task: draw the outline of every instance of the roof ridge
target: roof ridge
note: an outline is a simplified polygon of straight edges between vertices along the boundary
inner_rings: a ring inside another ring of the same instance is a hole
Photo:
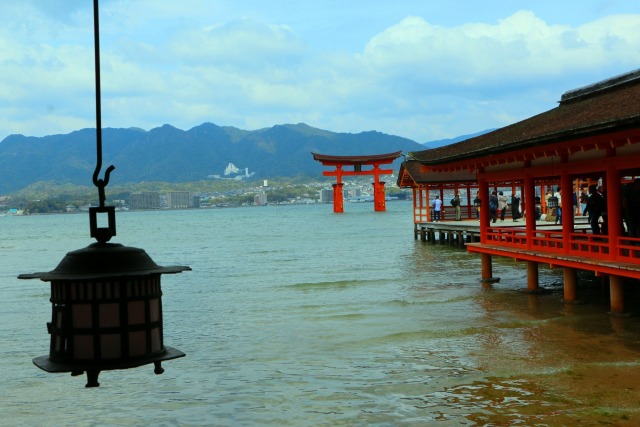
[[[623,85],[640,83],[640,69],[636,69],[636,70],[619,75],[591,84],[564,92],[559,103],[564,104],[599,94],[604,91],[613,89]]]

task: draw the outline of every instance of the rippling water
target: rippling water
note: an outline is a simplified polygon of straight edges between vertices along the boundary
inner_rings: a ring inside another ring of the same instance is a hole
[[[494,269],[501,282],[488,289],[479,285],[480,258],[458,249],[414,241],[410,202],[391,202],[384,213],[374,213],[372,204],[347,204],[343,215],[332,214],[330,205],[119,213],[117,243],[144,248],[159,265],[190,265],[194,271],[163,277],[165,343],[187,353],[187,357],[164,363],[165,374],[154,376],[152,365],[132,370],[102,372],[98,389],[84,389],[85,378],[46,373],[33,366],[30,359],[48,353],[49,287],[41,281],[17,281],[17,274],[52,270],[67,252],[90,244],[86,215],[61,215],[0,218],[0,297],[2,312],[0,327],[0,358],[2,413],[1,425],[144,426],[148,425],[181,426],[283,426],[566,425],[637,425],[640,396],[639,369],[640,334],[637,318],[609,318],[605,287],[593,279],[579,289],[585,304],[567,306],[562,303],[561,270],[541,269],[540,280],[552,293],[535,296],[520,291],[526,286],[525,267],[508,260],[494,260]]]

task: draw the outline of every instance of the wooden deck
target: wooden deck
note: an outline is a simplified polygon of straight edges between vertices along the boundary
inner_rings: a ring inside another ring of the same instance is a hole
[[[596,272],[596,274],[611,275],[639,279],[640,275],[640,247],[638,239],[618,245],[619,253],[612,260],[607,242],[608,237],[604,235],[593,235],[585,217],[574,217],[574,230],[569,240],[563,239],[561,225],[545,221],[536,221],[536,237],[532,238],[531,248],[526,245],[526,223],[522,220],[515,222],[508,220],[492,223],[485,243],[480,243],[480,223],[476,220],[450,221],[420,223],[415,225],[414,238],[427,242],[443,244],[465,248],[470,252],[512,258],[518,261],[534,261],[548,264],[552,267],[568,267]],[[623,236],[622,240],[632,240]]]
[[[448,220],[437,222],[424,222],[415,224],[414,229],[414,238],[433,243],[448,244],[454,246],[464,247],[469,243],[480,242],[480,222],[477,220],[468,220],[454,221]],[[515,222],[509,218],[503,222],[499,220],[491,224],[491,228],[521,229],[524,231],[526,224],[525,219],[521,219]],[[562,231],[562,226],[553,222],[541,221],[536,221],[536,229],[548,231]],[[586,217],[574,217],[574,230],[577,232],[582,231],[587,232],[591,230]]]

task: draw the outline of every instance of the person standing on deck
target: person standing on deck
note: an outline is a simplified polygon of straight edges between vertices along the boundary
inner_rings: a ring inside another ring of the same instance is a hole
[[[580,213],[584,212],[585,211],[589,196],[587,194],[585,189],[584,188],[581,190],[580,199]]]
[[[455,220],[460,222],[461,218],[461,203],[459,195],[460,194],[456,192],[456,193],[453,200],[452,199],[452,204],[455,208]]]
[[[556,215],[555,224],[559,224],[562,225],[562,207],[561,192],[561,188],[562,187],[558,186],[556,191],[553,196],[557,198],[557,202],[558,204],[556,210]]]
[[[498,209],[500,213],[501,222],[504,222],[506,212],[507,202],[507,197],[503,195],[505,194],[501,191],[497,194],[499,194],[498,199]]]
[[[490,218],[491,222],[495,223],[497,219],[497,211],[499,202],[498,201],[497,193],[495,190],[491,193],[489,201],[490,214]]]
[[[553,197],[553,192],[551,188],[549,188],[545,196],[545,204],[546,214],[547,216],[551,216],[552,215],[551,208],[549,208],[549,198]]]
[[[435,222],[440,222],[441,216],[442,205],[442,201],[439,198],[439,196],[436,196],[436,198],[433,204],[434,212]]]
[[[585,209],[583,215],[589,214],[589,221],[593,234],[601,234],[599,223],[599,219],[605,210],[605,201],[603,197],[599,192],[596,185],[594,184],[589,187],[589,191],[590,195]]]
[[[517,193],[513,193],[512,195],[511,202],[511,208],[512,212],[513,222],[518,222],[518,221],[520,217],[520,198],[519,198]]]
[[[479,192],[477,192],[474,201],[474,205],[476,208],[476,217],[478,221],[480,220],[479,216],[480,214],[480,210],[481,200],[479,197]]]

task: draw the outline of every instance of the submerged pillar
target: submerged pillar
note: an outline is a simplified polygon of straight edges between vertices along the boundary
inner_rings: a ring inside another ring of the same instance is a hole
[[[333,195],[334,213],[342,213],[344,212],[343,183],[336,183],[332,184],[333,190]]]
[[[618,276],[611,275],[609,278],[610,284],[610,296],[611,314],[624,314],[624,285],[622,277]]]
[[[527,291],[539,291],[538,268],[538,262],[534,261],[527,261]]]
[[[569,267],[564,267],[564,302],[569,303],[577,301],[576,295],[577,275],[577,269]]]
[[[385,195],[385,191],[384,187],[385,183],[384,181],[377,181],[373,183],[374,191],[374,211],[385,211],[386,209]],[[376,177],[377,179],[377,174]]]
[[[497,278],[493,278],[492,271],[492,256],[488,254],[482,253],[481,256],[481,282],[487,284],[497,282],[501,279]]]

